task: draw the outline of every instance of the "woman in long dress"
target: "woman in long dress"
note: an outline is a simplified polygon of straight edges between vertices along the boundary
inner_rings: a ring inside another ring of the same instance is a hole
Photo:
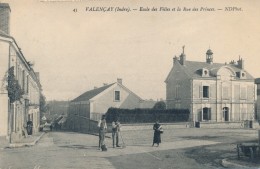
[[[161,142],[161,131],[162,127],[159,123],[159,121],[155,121],[157,122],[153,125],[154,134],[152,147],[153,145],[154,147],[155,142],[156,143],[158,147]]]

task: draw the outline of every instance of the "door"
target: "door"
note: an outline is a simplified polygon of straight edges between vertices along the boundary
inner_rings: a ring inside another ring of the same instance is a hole
[[[224,121],[229,121],[229,108],[228,107],[224,107],[223,110],[223,115]]]

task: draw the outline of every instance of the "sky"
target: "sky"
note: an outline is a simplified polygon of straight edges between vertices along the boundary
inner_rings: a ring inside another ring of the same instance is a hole
[[[260,47],[260,1],[232,0],[227,1],[221,0],[202,1],[198,0],[106,0],[1,0],[1,2],[9,3],[11,10],[10,31],[28,61],[34,62],[34,70],[40,73],[40,80],[42,85],[43,93],[48,100],[71,100],[84,92],[103,85],[103,83],[111,83],[116,82],[117,78],[122,78],[125,86],[144,99],[152,99],[156,100],[166,98],[166,89],[165,80],[173,65],[173,57],[181,54],[183,45],[185,45],[185,52],[187,60],[194,61],[205,61],[206,52],[209,48],[213,51],[214,63],[228,63],[232,60],[238,61],[239,56],[245,60],[245,69],[256,78],[260,77],[259,59]],[[113,7],[112,12],[86,11],[86,7],[107,7]],[[115,12],[116,7],[131,9],[129,12],[125,11]],[[184,7],[188,9],[198,8],[198,11],[183,11]],[[167,7],[171,11],[159,11],[160,7]],[[232,11],[227,11],[225,7],[237,7]],[[141,6],[144,9],[148,7],[150,11],[140,11]],[[151,11],[152,7],[157,8],[157,11]],[[179,6],[182,11],[176,11]],[[215,11],[207,11],[213,8]],[[241,8],[241,11],[236,10]]]

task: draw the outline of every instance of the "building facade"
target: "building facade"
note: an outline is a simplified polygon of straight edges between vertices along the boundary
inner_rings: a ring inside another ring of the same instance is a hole
[[[257,98],[255,106],[255,108],[256,114],[255,112],[256,116],[256,120],[257,118],[259,122],[260,118],[260,78],[256,78],[255,81],[255,83],[257,87]]]
[[[172,108],[189,109],[191,113],[190,120],[194,122],[201,122],[205,121],[210,122],[234,122],[248,120],[255,120],[255,110],[256,90],[253,77],[244,69],[244,60],[240,58],[237,62],[231,61],[229,64],[213,63],[213,52],[209,49],[206,53],[206,61],[204,62],[190,61],[186,60],[186,56],[184,52],[184,46],[183,48],[183,53],[178,57],[175,56],[173,60],[173,66],[165,81],[166,85],[166,94],[167,108]]]
[[[84,93],[70,102],[69,109],[69,114],[76,114],[80,116],[85,117],[89,119],[97,121],[100,120],[102,115],[106,113],[109,108],[112,107],[130,109],[139,108],[143,101],[141,98],[127,88],[122,84],[122,79],[118,79],[117,82],[110,84],[104,84],[104,86],[88,91]]]
[[[105,84],[101,87],[97,88],[96,87],[92,90],[86,92],[76,98],[69,103],[69,107],[68,114],[65,125],[66,125],[66,128],[71,129],[75,131],[88,132],[93,132],[97,130],[97,123],[101,118],[101,116],[105,114],[109,108],[113,107],[116,108],[128,109],[143,108],[152,108],[156,102],[149,100],[144,100],[137,95],[122,84],[122,79],[118,78],[117,82],[109,84]]]
[[[0,93],[0,136],[4,136],[7,138],[11,138],[10,140],[14,141],[19,139],[26,134],[26,127],[28,121],[32,121],[33,125],[32,131],[34,132],[38,131],[40,119],[39,110],[40,99],[41,85],[39,79],[39,74],[34,71],[31,64],[26,60],[18,45],[13,37],[9,35],[9,28],[10,8],[8,4],[4,4],[0,3],[0,21],[4,20],[6,24],[0,24],[0,55],[1,59],[0,66],[0,80],[1,84]],[[11,80],[10,76],[14,79]]]

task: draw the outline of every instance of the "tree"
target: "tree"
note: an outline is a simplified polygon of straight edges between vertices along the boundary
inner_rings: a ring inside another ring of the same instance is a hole
[[[20,86],[18,82],[19,81],[15,79],[14,71],[14,67],[13,65],[10,69],[9,67],[8,74],[8,84],[7,86],[8,96],[10,100],[10,103],[14,103],[16,101],[21,99],[23,94],[24,94],[24,93]]]
[[[166,109],[166,105],[164,101],[158,101],[160,102],[156,102],[153,108],[154,109],[160,110],[158,109],[162,110],[165,110]]]
[[[40,118],[44,117],[43,116],[43,113],[47,111],[46,98],[41,92],[40,95],[40,107],[39,105],[40,111]]]

